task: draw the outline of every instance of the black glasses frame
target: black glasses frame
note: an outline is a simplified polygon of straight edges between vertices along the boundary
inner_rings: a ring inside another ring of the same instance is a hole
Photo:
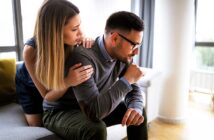
[[[139,43],[141,44],[137,43],[136,43],[132,41],[124,36],[122,34],[118,33],[119,36],[128,42],[133,46],[132,49],[133,50],[141,46],[143,44]]]

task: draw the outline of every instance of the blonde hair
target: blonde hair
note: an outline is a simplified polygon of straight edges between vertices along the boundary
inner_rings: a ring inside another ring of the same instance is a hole
[[[48,89],[62,89],[65,87],[64,78],[64,71],[65,57],[67,52],[65,52],[64,41],[63,30],[64,32],[64,26],[67,24],[68,20],[78,14],[79,14],[79,10],[76,6],[69,2],[65,0],[50,0],[45,2],[39,11],[36,22],[34,34],[36,41],[36,51],[37,51],[35,67],[35,74],[38,80]]]

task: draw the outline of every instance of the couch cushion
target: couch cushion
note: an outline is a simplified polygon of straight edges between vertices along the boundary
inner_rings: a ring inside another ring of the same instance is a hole
[[[29,127],[26,122],[22,108],[18,104],[14,103],[11,103],[0,107],[0,140],[15,140],[13,139],[20,140],[60,140],[60,138],[58,137],[53,133],[47,129],[43,127]]]
[[[22,109],[21,106],[15,103],[10,103],[12,104],[8,104],[4,106],[1,106],[0,109],[0,132],[2,128],[3,129],[4,129],[8,127],[11,128],[9,127],[23,126],[27,126],[27,122],[26,122],[24,114]]]
[[[15,65],[16,60],[11,58],[12,59],[0,59],[0,90],[0,106],[11,102],[15,100],[15,79],[16,67],[16,63]]]
[[[56,135],[47,129],[42,127],[31,127],[25,126],[21,126],[19,127],[13,127],[6,129],[1,130],[0,133],[0,139],[3,140],[63,140]]]

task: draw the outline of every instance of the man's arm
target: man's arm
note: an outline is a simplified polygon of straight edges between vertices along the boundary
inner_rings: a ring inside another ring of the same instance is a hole
[[[135,83],[136,84],[133,84],[131,85],[133,89],[132,91],[127,94],[125,98],[125,102],[127,106],[127,108],[132,108],[134,109],[141,114],[142,114],[144,101],[143,96],[142,94],[145,94],[141,92],[144,92],[142,91],[141,91],[139,85]]]
[[[132,90],[133,91],[131,91],[126,95],[125,99],[125,103],[127,107],[128,108],[132,108],[136,110],[139,114],[142,114],[144,102],[143,96],[144,92],[142,91],[137,83],[133,83],[132,85],[131,83]],[[127,64],[122,72],[119,76],[120,77],[124,77],[124,76],[126,72],[132,64]],[[128,82],[127,84],[129,84]]]
[[[125,96],[128,93],[132,90],[132,86],[128,87],[122,80],[118,80],[111,84],[105,92],[100,93],[96,83],[95,82],[93,75],[90,79],[81,84],[77,86],[73,87],[74,93],[80,106],[82,110],[90,119],[95,120],[101,119],[111,113],[122,100]],[[74,52],[71,59],[71,63],[81,63],[84,65],[92,65],[94,68],[94,74],[97,74],[98,70],[93,63],[93,60],[89,57],[76,52]],[[103,77],[98,77],[101,78]]]
[[[74,92],[77,99],[83,112],[87,115],[90,119],[95,120],[101,119],[105,117],[113,111],[122,100],[127,93],[131,91],[121,80],[116,81],[107,91],[101,94],[97,88],[95,83],[94,82],[93,78],[91,78],[91,79],[78,86],[74,87]]]

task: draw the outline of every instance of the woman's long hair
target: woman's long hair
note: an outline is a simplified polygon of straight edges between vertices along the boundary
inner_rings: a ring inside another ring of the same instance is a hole
[[[64,78],[64,72],[65,56],[66,54],[64,44],[64,37],[63,35],[64,27],[71,18],[78,14],[79,14],[79,9],[74,5],[66,0],[46,0],[40,9],[37,18],[35,27],[34,34],[36,41],[37,46],[36,49],[37,53],[36,57],[35,70],[35,74],[38,80],[48,89],[62,89],[65,87]]]

